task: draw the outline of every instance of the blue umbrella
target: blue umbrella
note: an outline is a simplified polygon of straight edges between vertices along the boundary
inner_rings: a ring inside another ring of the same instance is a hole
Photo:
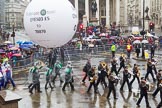
[[[21,49],[26,50],[30,50],[30,48],[28,47],[21,47]]]
[[[34,44],[34,43],[30,41],[27,41],[23,42],[23,44]]]

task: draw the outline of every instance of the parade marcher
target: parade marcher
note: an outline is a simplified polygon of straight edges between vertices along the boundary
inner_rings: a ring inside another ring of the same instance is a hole
[[[161,108],[162,106],[162,80],[161,80],[159,85],[160,97],[161,101],[160,102],[157,106],[157,108]]]
[[[156,65],[158,62],[154,59],[152,57],[151,61],[153,66],[153,69],[156,75],[157,75],[158,71],[157,73]]]
[[[88,88],[87,93],[89,93],[91,89],[92,85],[94,88],[94,93],[97,93],[97,90],[95,82],[96,78],[95,73],[95,68],[93,66],[88,73],[89,80],[90,84]]]
[[[60,88],[62,85],[63,81],[61,75],[60,69],[62,69],[62,64],[58,61],[57,61],[54,66],[54,73],[52,73],[53,75],[51,76],[53,76],[52,80],[54,87],[55,85],[55,80],[57,77],[58,76],[59,76],[60,82]]]
[[[16,86],[12,78],[12,72],[11,68],[6,67],[8,68],[6,68],[5,79],[5,83],[4,87],[5,89],[7,85],[10,81],[13,87],[14,90],[16,87]]]
[[[120,66],[118,70],[118,74],[120,71],[122,67],[124,70],[125,66],[125,59],[123,54],[122,53],[119,59],[120,61]]]
[[[127,54],[127,58],[130,59],[130,57],[132,49],[132,46],[129,42],[127,46],[126,45]]]
[[[33,79],[32,85],[29,89],[29,91],[32,95],[34,93],[32,92],[34,88],[36,88],[38,92],[39,93],[43,92],[40,90],[40,80],[39,82],[40,75],[37,67],[35,67],[35,69],[32,74],[32,81]]]
[[[116,69],[117,62],[116,58],[113,58],[112,62],[111,60],[111,73],[115,72],[116,76],[118,76],[117,67]]]
[[[155,50],[156,46],[152,43],[150,47],[151,54],[151,58],[153,58],[155,53]]]
[[[108,92],[107,99],[109,99],[109,97],[112,91],[113,91],[114,99],[117,99],[116,95],[116,91],[115,86],[118,82],[119,79],[115,78],[113,75],[109,75],[108,79],[109,81],[108,88],[109,88]]]
[[[150,58],[149,60],[148,58],[147,65],[147,72],[145,76],[145,78],[146,80],[148,76],[150,73],[152,77],[154,82],[156,81],[156,80],[152,71],[153,67],[153,65]]]
[[[48,68],[46,74],[46,80],[45,89],[48,89],[47,85],[49,84],[49,85],[52,91],[53,89],[53,88],[51,84],[51,77],[53,69],[52,68]]]
[[[148,94],[147,91],[149,90],[149,86],[144,78],[141,78],[140,87],[140,97],[136,104],[139,108],[140,106],[140,104],[143,97],[145,97],[146,104],[147,108],[151,108],[149,104],[148,98]]]
[[[114,58],[115,57],[116,47],[115,43],[113,42],[112,46],[111,46],[112,58]]]
[[[140,85],[140,72],[138,68],[137,64],[134,64],[133,71],[133,75],[134,73],[132,81],[130,83],[131,88],[133,83],[135,79],[136,77],[139,85]]]
[[[136,54],[137,58],[139,58],[140,50],[140,44],[136,44],[135,49]]]
[[[154,91],[152,95],[153,97],[154,98],[155,98],[157,94],[160,90],[161,86],[160,86],[162,79],[162,70],[159,70],[157,74],[157,87],[155,91]]]
[[[106,89],[107,86],[107,83],[105,81],[105,76],[107,76],[107,74],[108,68],[106,63],[104,62],[100,62],[99,66],[98,67],[98,77],[96,85],[97,88],[98,86],[98,85],[101,81],[104,85]]]
[[[71,63],[68,63],[67,67],[66,65],[65,74],[65,82],[63,86],[62,90],[65,91],[65,86],[66,88],[67,84],[70,84],[71,88],[71,91],[74,91],[73,78],[73,74],[72,76],[73,71],[72,68]]]
[[[86,77],[87,79],[87,74],[88,74],[91,68],[91,64],[90,59],[88,59],[86,64],[83,68],[83,72],[85,72],[85,75],[82,81],[82,83],[85,83]]]
[[[131,87],[129,81],[129,77],[130,79],[131,75],[128,70],[128,67],[125,67],[123,73],[123,81],[121,86],[120,91],[123,91],[123,88],[126,82],[127,82],[128,88],[130,93],[131,91],[132,93]]]

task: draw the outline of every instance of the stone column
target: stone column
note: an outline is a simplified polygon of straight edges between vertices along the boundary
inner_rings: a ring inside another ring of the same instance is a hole
[[[110,6],[109,3],[110,5],[110,0],[106,0],[106,27],[109,27],[110,25]]]
[[[98,21],[97,24],[99,25],[100,18],[99,15],[99,10],[100,12],[99,7],[99,0],[96,0],[97,6],[96,17]]]
[[[124,6],[125,4],[124,11],[124,25],[127,26],[128,22],[128,16],[127,7],[128,3],[127,0],[124,0]]]
[[[78,4],[78,0],[75,0],[75,8],[77,12],[78,19],[79,21],[79,9]]]
[[[120,0],[116,0],[116,23],[117,27],[120,21]]]
[[[85,14],[87,18],[88,24],[89,22],[89,0],[85,0]]]

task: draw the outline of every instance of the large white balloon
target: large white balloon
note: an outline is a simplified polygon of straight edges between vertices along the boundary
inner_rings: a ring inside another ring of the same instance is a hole
[[[27,33],[31,39],[33,41],[37,43],[42,46],[50,48],[62,46],[70,40],[74,34],[77,28],[78,18],[75,8],[72,5],[68,0],[32,0],[32,2],[30,3],[25,11],[24,18],[24,26]]]

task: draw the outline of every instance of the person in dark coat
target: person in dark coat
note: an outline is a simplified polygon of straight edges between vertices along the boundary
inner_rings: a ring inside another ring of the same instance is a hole
[[[153,70],[153,65],[151,59],[148,59],[147,64],[147,72],[145,76],[145,78],[146,80],[148,76],[150,73],[152,77],[154,82],[156,81],[156,80],[153,73],[152,68]]]
[[[140,106],[141,100],[142,100],[144,96],[145,98],[147,108],[151,108],[149,104],[148,97],[148,93],[147,92],[149,89],[149,85],[147,84],[145,79],[142,79],[140,83],[140,97],[137,102],[136,104],[139,108]]]
[[[106,89],[107,86],[107,83],[105,81],[105,76],[107,76],[107,70],[108,72],[107,64],[104,62],[100,62],[99,66],[98,67],[98,77],[96,85],[97,88],[98,86],[98,85],[101,81],[104,85]]]
[[[154,99],[159,91],[160,91],[161,87],[160,85],[162,80],[162,70],[159,70],[157,74],[157,87],[153,93],[152,95]]]
[[[122,67],[124,70],[125,66],[125,59],[123,54],[122,53],[119,59],[120,61],[120,66],[118,70],[118,74],[120,71]]]
[[[157,108],[161,108],[162,106],[162,79],[159,85],[160,97],[161,100],[157,106]]]
[[[140,50],[140,44],[136,44],[135,49],[135,53],[136,51],[137,58],[139,58]]]
[[[152,43],[150,47],[151,54],[151,58],[155,57],[154,56],[156,47],[155,44]]]
[[[93,66],[88,73],[89,80],[90,84],[88,88],[87,93],[89,93],[91,89],[92,85],[94,88],[94,93],[97,93],[97,90],[95,82],[96,78],[95,73],[95,68]]]
[[[134,64],[133,71],[133,78],[131,82],[130,83],[131,88],[134,81],[136,77],[137,78],[138,84],[139,86],[140,84],[140,77],[139,79],[140,75],[140,72],[138,68],[137,64]]]
[[[130,93],[131,92],[132,92],[130,84],[129,79],[131,76],[131,75],[128,70],[128,67],[125,67],[123,73],[123,82],[121,86],[120,91],[123,91],[123,88],[126,82],[127,82],[128,88]]]
[[[117,85],[118,79],[116,79],[113,75],[109,75],[108,79],[109,81],[108,87],[109,89],[107,97],[108,100],[112,91],[113,91],[114,99],[117,99],[116,95],[116,91],[115,87],[116,83]]]
[[[111,73],[115,72],[115,73],[118,77],[118,74],[116,66],[117,64],[118,66],[117,61],[114,57],[113,60],[111,62]]]
[[[88,59],[86,64],[83,68],[83,72],[85,72],[85,75],[82,81],[82,83],[85,83],[86,77],[87,79],[87,74],[88,74],[91,68],[91,64],[90,59]]]

